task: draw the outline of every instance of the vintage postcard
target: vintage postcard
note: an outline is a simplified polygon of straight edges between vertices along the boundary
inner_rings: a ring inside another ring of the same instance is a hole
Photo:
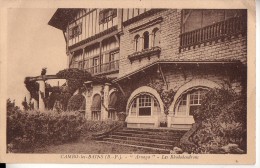
[[[1,14],[1,75],[1,150],[0,161],[10,163],[135,163],[200,164],[255,164],[255,157],[255,50],[255,2],[251,0],[213,1],[215,0],[194,1],[97,1],[87,1],[59,1],[55,3],[51,1],[2,1]]]

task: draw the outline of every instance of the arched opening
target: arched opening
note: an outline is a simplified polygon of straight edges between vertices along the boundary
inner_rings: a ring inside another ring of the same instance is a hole
[[[99,94],[95,94],[93,97],[91,109],[91,116],[92,120],[101,120],[101,96]]]
[[[108,112],[108,118],[112,120],[116,120],[116,110],[118,99],[118,95],[116,91],[115,91],[111,93],[109,97]]]
[[[129,111],[129,115],[132,116],[151,116],[155,114],[157,114],[161,112],[160,106],[158,100],[152,95],[148,93],[141,93],[137,95],[131,100]]]
[[[210,88],[203,88],[199,87],[201,88],[192,88],[187,90],[182,94],[180,96],[177,101],[177,103],[175,109],[175,115],[177,116],[181,116],[185,117],[189,116],[193,116],[195,110],[197,110],[201,104],[201,102],[203,95],[205,95],[209,89]]]
[[[156,28],[154,29],[153,30],[153,47],[158,46],[159,46],[160,40],[159,42],[160,38],[160,35],[159,30],[160,29]]]
[[[138,35],[136,35],[134,39],[134,50],[136,51],[140,51],[140,36]]]
[[[149,32],[145,31],[147,32],[144,32],[143,36],[144,40],[144,43],[143,46],[144,44],[143,49],[148,49],[149,47]]]

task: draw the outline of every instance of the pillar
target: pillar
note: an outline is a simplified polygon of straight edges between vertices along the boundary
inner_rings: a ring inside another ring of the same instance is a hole
[[[31,100],[31,95],[29,91],[27,89],[26,91],[26,95],[25,95],[27,103],[29,104]]]
[[[105,83],[104,89],[103,102],[104,107],[107,108],[103,110],[102,120],[104,120],[108,119],[108,111],[106,109],[108,109],[109,99],[109,88],[110,84],[109,83]]]
[[[150,50],[153,46],[153,34],[151,32],[149,35],[149,48]]]
[[[45,110],[45,106],[43,98],[45,97],[42,97],[41,93],[43,93],[43,96],[45,96],[45,81],[43,80],[39,81],[38,80],[39,86],[39,109],[40,111],[44,111]]]
[[[140,38],[139,48],[138,51],[142,51],[144,49],[143,44],[144,46],[144,39],[145,38],[141,37]]]
[[[31,102],[33,103],[33,105],[35,110],[38,109],[38,102],[34,99],[33,98]]]

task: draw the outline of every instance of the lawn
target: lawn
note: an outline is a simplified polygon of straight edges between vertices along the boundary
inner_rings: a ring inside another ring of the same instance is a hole
[[[34,149],[34,153],[47,153],[60,154],[65,153],[90,154],[152,154],[156,153],[156,151],[147,149],[143,149],[134,147],[130,147],[118,145],[102,143],[103,142],[98,142],[94,140],[86,140],[84,141],[80,141],[72,143],[68,143],[59,145],[52,145],[41,148]]]

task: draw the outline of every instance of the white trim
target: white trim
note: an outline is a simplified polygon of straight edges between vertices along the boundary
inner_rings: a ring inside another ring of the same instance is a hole
[[[135,96],[143,92],[146,92],[152,94],[157,100],[160,106],[161,112],[162,113],[164,113],[164,108],[163,108],[164,106],[159,94],[158,93],[156,90],[150,87],[146,86],[141,86],[143,87],[140,87],[133,91],[128,100],[127,103],[126,111],[131,118],[131,115],[129,115],[129,111],[132,100]],[[140,117],[139,115],[138,117]]]
[[[216,83],[207,79],[194,79],[189,82],[181,86],[177,91],[174,97],[174,99],[170,107],[169,108],[169,113],[172,113],[173,115],[175,108],[174,110],[175,104],[176,104],[178,99],[182,94],[182,93],[191,88],[201,87],[216,88],[221,88],[219,87],[221,86]]]

